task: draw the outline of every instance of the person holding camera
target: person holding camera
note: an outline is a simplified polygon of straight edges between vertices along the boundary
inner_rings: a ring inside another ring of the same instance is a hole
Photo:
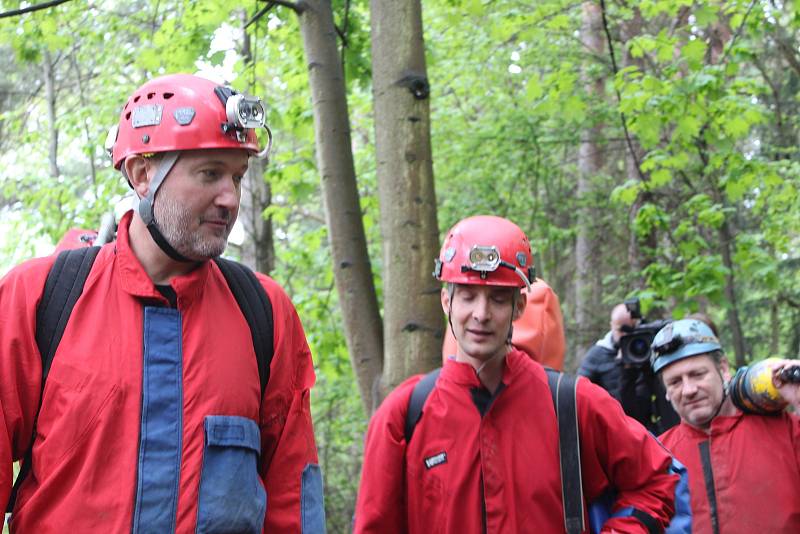
[[[695,533],[730,534],[760,532],[775,534],[800,532],[800,419],[782,410],[788,403],[800,411],[800,363],[796,360],[765,360],[739,370],[733,378],[719,340],[707,324],[696,319],[682,319],[668,324],[656,334],[652,346],[652,368],[666,387],[666,397],[680,416],[682,422],[659,437],[688,470],[693,527]]]
[[[638,299],[634,298],[619,304],[612,309],[610,324],[611,330],[589,350],[582,361],[577,373],[588,378],[608,391],[614,398],[620,402],[626,414],[638,421],[654,434],[659,435],[678,423],[679,417],[664,397],[663,387],[656,378],[650,367],[650,345],[656,332],[667,323],[659,320],[646,323],[642,317]]]
[[[625,304],[621,303],[612,308],[610,320],[610,330],[588,350],[579,367],[577,373],[587,378],[607,391],[619,401],[620,389],[620,380],[622,372],[621,355],[619,348],[619,342],[628,330],[635,328],[640,321],[632,316]]]

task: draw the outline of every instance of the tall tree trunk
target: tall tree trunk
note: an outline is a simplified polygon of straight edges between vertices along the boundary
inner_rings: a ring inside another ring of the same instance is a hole
[[[45,95],[48,121],[50,128],[49,154],[48,156],[50,172],[50,176],[54,178],[58,177],[60,173],[58,166],[58,140],[59,134],[56,122],[56,94],[54,64],[49,51],[45,49],[43,57],[43,75],[45,87]]]
[[[575,368],[591,344],[598,318],[601,285],[600,272],[596,267],[598,248],[597,208],[591,200],[595,188],[593,184],[602,166],[602,158],[599,143],[602,131],[600,123],[589,127],[583,132],[578,152],[578,174],[577,193],[579,209],[575,250],[576,271],[575,276],[575,320],[578,334],[575,345],[574,364],[565,362],[565,369]],[[589,53],[598,57],[603,54],[604,46],[601,8],[595,2],[583,2],[581,41]],[[590,64],[586,66],[584,74],[584,86],[588,97],[602,100],[604,95],[605,77],[594,72]],[[595,58],[587,58],[588,63],[593,63]]]
[[[657,234],[653,228],[643,237],[636,232],[635,223],[641,208],[652,201],[652,194],[645,190],[639,192],[629,211],[629,219],[628,264],[630,272],[639,273],[637,278],[639,287],[644,288],[647,284],[645,278],[641,273],[649,265],[655,261],[654,254],[657,244]],[[626,138],[626,172],[628,180],[639,180],[646,183],[650,178],[642,171],[641,166],[645,153],[635,138],[629,132],[625,132]],[[622,41],[626,43],[641,34],[644,22],[638,7],[634,7],[634,16],[622,25]],[[645,70],[643,60],[632,56],[630,52],[630,47],[623,46],[623,68],[634,66],[641,71]]]
[[[727,319],[731,334],[733,338],[736,366],[739,367],[746,364],[745,355],[747,351],[741,326],[738,310],[738,302],[736,294],[736,287],[734,273],[735,267],[732,256],[732,251],[734,240],[728,221],[726,219],[719,228],[720,247],[723,263],[727,270],[725,277],[725,285],[724,292],[729,305],[727,309]]]
[[[411,374],[424,372],[440,365],[443,323],[439,294],[440,287],[431,274],[439,243],[430,139],[429,88],[426,71],[420,1],[371,0],[371,18],[372,67],[377,175],[380,206],[384,270],[384,369],[381,383],[383,395]]]
[[[729,215],[723,210],[724,218],[718,232],[720,253],[726,270],[724,291],[728,305],[726,312],[728,324],[733,341],[736,367],[746,365],[745,357],[748,351],[744,337],[739,314],[735,275],[735,264],[733,258],[735,243],[734,233],[731,228]],[[708,63],[716,64],[724,54],[725,46],[732,37],[732,33],[728,25],[727,19],[723,17],[712,28],[710,38],[710,44],[707,56]],[[715,175],[710,182],[713,196],[715,203],[720,206],[727,206],[727,201],[719,185],[719,180]],[[704,165],[704,169],[709,169],[710,164],[705,142],[699,144],[700,152]]]
[[[381,321],[367,247],[357,187],[352,151],[346,92],[330,1],[318,0],[307,0],[297,5],[310,82],[315,128],[316,154],[320,175],[329,237],[334,263],[333,268],[344,325],[344,329],[351,360],[366,411],[370,413],[377,404],[375,390],[382,368],[383,343]]]
[[[244,227],[245,239],[241,248],[241,258],[242,262],[260,272],[268,274],[275,268],[275,256],[271,217],[264,217],[263,212],[271,203],[271,187],[264,177],[265,169],[265,162],[252,157],[242,185],[242,192],[239,219]]]
[[[245,234],[245,239],[241,248],[241,258],[242,262],[260,272],[268,274],[274,269],[275,257],[272,223],[271,217],[264,217],[263,212],[271,203],[271,186],[265,179],[265,173],[266,161],[251,158],[248,170],[242,183],[242,194],[239,215]],[[243,38],[240,49],[245,65],[252,65],[253,59],[250,36],[243,28]],[[246,10],[242,10],[240,15],[243,26],[247,23],[248,17]]]

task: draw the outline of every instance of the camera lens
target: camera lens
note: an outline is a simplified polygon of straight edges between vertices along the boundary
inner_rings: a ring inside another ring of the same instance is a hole
[[[637,333],[624,336],[621,339],[620,345],[623,361],[627,364],[637,366],[642,366],[649,363],[650,351],[650,347],[653,335],[649,332]]]
[[[646,340],[641,338],[638,338],[633,340],[630,346],[630,351],[633,356],[639,358],[647,358],[650,348]]]

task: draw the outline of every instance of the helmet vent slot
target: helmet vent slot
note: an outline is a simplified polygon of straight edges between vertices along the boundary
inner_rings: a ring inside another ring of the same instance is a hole
[[[173,97],[174,95],[175,94],[171,92],[167,92],[163,94],[163,98],[166,100],[167,100]]]

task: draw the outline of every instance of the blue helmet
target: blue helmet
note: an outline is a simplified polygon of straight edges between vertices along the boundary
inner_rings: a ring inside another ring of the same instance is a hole
[[[652,343],[651,364],[654,372],[657,373],[665,367],[679,360],[690,357],[723,349],[709,326],[701,321],[693,319],[684,319],[669,323],[657,333]]]

